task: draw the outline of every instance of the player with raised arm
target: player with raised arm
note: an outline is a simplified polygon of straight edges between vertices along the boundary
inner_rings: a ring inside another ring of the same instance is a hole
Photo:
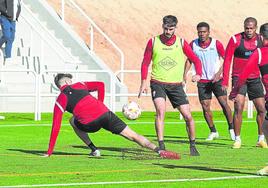
[[[55,83],[61,92],[56,100],[54,108],[53,121],[48,150],[46,156],[52,155],[61,125],[62,117],[65,110],[74,115],[69,121],[78,137],[92,150],[90,155],[96,156],[100,156],[100,152],[90,139],[87,133],[91,133],[96,132],[102,128],[115,134],[121,135],[129,140],[133,141],[142,146],[158,153],[162,158],[179,159],[179,155],[177,153],[168,151],[161,150],[146,138],[138,134],[132,130],[120,119],[103,104],[105,91],[104,84],[103,82],[82,82],[72,83],[72,74],[63,74],[61,73],[56,75],[55,79]],[[98,91],[98,100],[89,93],[93,91]]]

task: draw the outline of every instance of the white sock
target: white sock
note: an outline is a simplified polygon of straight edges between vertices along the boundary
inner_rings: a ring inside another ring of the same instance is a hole
[[[258,135],[258,142],[263,141],[264,141],[264,135]]]
[[[241,142],[241,140],[240,136],[235,136],[235,141],[237,141]]]

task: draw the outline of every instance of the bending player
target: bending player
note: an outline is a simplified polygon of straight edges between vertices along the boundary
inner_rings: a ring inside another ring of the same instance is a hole
[[[56,75],[55,80],[54,79],[56,85],[61,91],[61,92],[57,99],[54,107],[54,111],[52,129],[49,143],[49,147],[46,156],[52,155],[53,151],[56,141],[61,125],[62,117],[65,110],[73,114],[73,116],[70,120],[70,124],[72,125],[73,129],[79,138],[92,150],[90,155],[96,156],[100,156],[100,152],[90,139],[87,133],[91,133],[96,132],[102,128],[103,128],[111,132],[122,136],[146,148],[156,152],[163,158],[179,159],[179,155],[177,153],[168,151],[161,150],[154,144],[144,137],[138,134],[132,130],[120,119],[103,104],[104,96],[104,82],[79,82],[72,84],[72,74],[63,74],[61,73]],[[92,96],[89,92],[98,91],[98,99]]]

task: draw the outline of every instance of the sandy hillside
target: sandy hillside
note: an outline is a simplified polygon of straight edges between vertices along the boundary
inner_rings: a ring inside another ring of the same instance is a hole
[[[162,32],[161,26],[162,22],[162,17],[168,14],[176,15],[179,21],[177,34],[185,39],[189,42],[196,37],[196,24],[201,21],[205,21],[209,23],[211,27],[211,36],[221,40],[226,46],[230,36],[243,30],[243,22],[246,17],[251,16],[255,17],[260,24],[268,21],[267,15],[268,5],[268,0],[259,0],[255,2],[247,0],[225,0],[221,1],[215,0],[189,0],[185,1],[175,0],[74,0],[117,45],[121,48],[125,55],[125,69],[139,69],[143,56],[144,49],[149,38]],[[95,32],[95,51],[114,71],[119,70],[120,64],[120,59],[118,53],[101,37]],[[66,4],[66,19],[88,44],[90,40],[89,35],[89,24],[71,5]],[[139,75],[126,75],[126,83],[129,87],[131,92],[137,92],[140,81]],[[61,0],[47,0],[59,13],[60,5]],[[197,100],[190,98],[190,102],[193,109],[198,110],[200,106]],[[148,109],[152,109],[150,97],[147,102],[142,101],[142,105]],[[189,92],[197,92],[195,87],[192,83],[189,87]],[[219,107],[216,103],[213,107],[215,109]]]

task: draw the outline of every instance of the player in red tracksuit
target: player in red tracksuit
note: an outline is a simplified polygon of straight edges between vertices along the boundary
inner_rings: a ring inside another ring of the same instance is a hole
[[[168,151],[162,151],[147,139],[132,130],[120,119],[103,104],[104,96],[104,82],[80,82],[72,84],[72,74],[65,74],[59,73],[55,78],[55,83],[57,87],[61,90],[61,92],[56,101],[54,108],[54,112],[52,128],[49,144],[49,147],[46,156],[50,156],[52,154],[61,125],[62,117],[65,110],[73,114],[73,116],[70,120],[70,124],[71,124],[75,132],[85,144],[89,146],[92,150],[91,155],[96,156],[100,156],[100,152],[97,148],[92,142],[89,138],[87,133],[96,132],[102,128],[103,128],[115,134],[119,134],[124,137],[139,144],[140,145],[156,152],[163,158],[179,159],[179,155],[177,153]],[[98,100],[89,93],[93,91],[98,91]]]
[[[267,141],[268,139],[268,23],[264,23],[260,28],[260,33],[262,37],[262,39],[263,47],[259,48],[256,49],[249,59],[247,64],[245,67],[244,71],[239,75],[238,80],[234,86],[230,94],[229,98],[233,100],[237,100],[237,96],[241,88],[247,80],[247,79],[252,72],[257,68],[260,70],[262,78],[262,82],[265,88],[266,92],[265,99],[266,103],[265,104],[266,110],[266,114],[265,119],[262,125],[262,128]],[[266,166],[266,167],[259,171],[258,174],[263,175],[268,175],[268,166]]]
[[[238,76],[241,74],[248,62],[248,59],[255,49],[261,46],[261,42],[260,37],[256,32],[257,26],[257,19],[250,17],[245,19],[244,24],[244,32],[232,36],[230,40],[226,49],[225,59],[223,65],[223,76],[222,87],[225,91],[228,85],[230,68],[232,59],[233,59],[232,74],[232,86],[236,83]],[[258,137],[257,147],[267,148],[267,144],[264,140],[264,136],[261,128],[265,115],[264,97],[262,83],[261,85],[260,74],[258,68],[254,67],[246,82],[239,92],[237,99],[234,104],[234,113],[233,122],[235,134],[235,141],[232,148],[241,148],[241,140],[240,136],[242,120],[242,113],[244,108],[245,102],[245,98],[246,92],[250,100],[252,100],[257,111]]]

